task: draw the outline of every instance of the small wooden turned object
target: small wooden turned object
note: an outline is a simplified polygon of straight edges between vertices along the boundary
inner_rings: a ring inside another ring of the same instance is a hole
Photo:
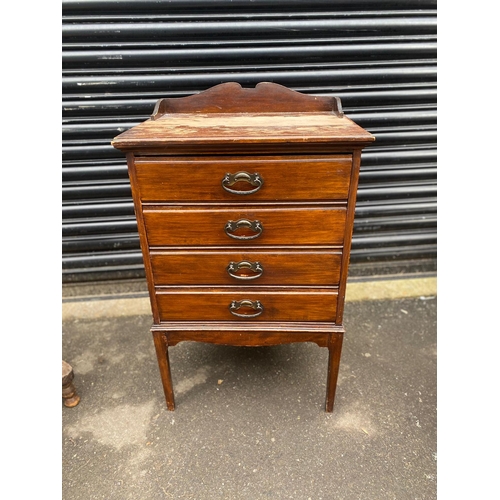
[[[62,363],[62,394],[63,402],[66,407],[75,407],[80,402],[80,397],[77,393],[73,384],[73,380],[74,376],[73,368],[68,363],[63,360]]]

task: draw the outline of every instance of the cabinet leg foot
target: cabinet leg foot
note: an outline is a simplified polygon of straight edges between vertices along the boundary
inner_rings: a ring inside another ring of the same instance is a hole
[[[329,352],[327,381],[326,406],[326,412],[332,412],[333,410],[338,375],[339,369],[343,337],[343,333],[330,333],[330,337],[328,346]]]
[[[175,407],[173,387],[171,375],[168,351],[168,344],[165,335],[161,332],[153,332],[153,336],[158,362],[164,393],[168,410],[174,411]]]

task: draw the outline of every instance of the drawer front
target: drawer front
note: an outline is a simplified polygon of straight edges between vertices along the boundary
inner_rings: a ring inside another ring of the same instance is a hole
[[[290,285],[299,286],[304,285],[331,286],[339,283],[340,278],[341,252],[329,251],[248,251],[158,251],[152,250],[150,256],[155,285],[240,285],[244,286],[273,285]]]
[[[352,161],[351,155],[331,155],[312,158],[308,157],[233,157],[229,159],[197,158],[191,160],[162,158],[135,158],[136,178],[141,200],[146,202],[165,201],[174,202],[223,201],[267,201],[322,200],[347,199],[350,180]]]
[[[149,246],[168,246],[253,245],[342,245],[346,218],[346,209],[337,207],[265,208],[254,206],[248,206],[241,208],[200,209],[186,208],[143,208],[143,214]]]
[[[319,321],[334,322],[336,317],[336,311],[338,292],[334,289],[299,289],[288,291],[264,291],[253,288],[235,288],[234,290],[218,289],[202,290],[198,289],[170,290],[156,290],[156,298],[161,321],[231,321]]]

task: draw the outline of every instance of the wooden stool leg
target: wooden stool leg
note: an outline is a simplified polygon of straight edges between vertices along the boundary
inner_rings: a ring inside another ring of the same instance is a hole
[[[332,412],[333,408],[337,383],[343,339],[343,334],[335,332],[330,334],[329,345],[328,344],[329,353],[328,368],[327,383],[326,406],[326,412]]]
[[[77,393],[72,381],[73,381],[74,375],[73,368],[68,363],[63,360],[62,363],[62,394],[63,402],[66,407],[75,407],[80,402],[80,397]]]
[[[168,410],[174,411],[175,407],[173,388],[169,361],[167,340],[163,333],[155,331],[152,331],[153,335],[161,378]]]

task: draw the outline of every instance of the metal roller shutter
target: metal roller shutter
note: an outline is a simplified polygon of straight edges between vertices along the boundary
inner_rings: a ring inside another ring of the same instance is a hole
[[[159,0],[63,0],[63,84],[63,283],[144,277],[143,267],[125,159],[109,143],[114,136],[149,117],[158,98],[190,95],[226,81],[236,81],[250,87],[261,81],[273,81],[305,93],[340,96],[345,113],[377,137],[375,144],[364,151],[358,195],[351,262],[354,275],[377,270],[403,269],[410,261],[416,269],[428,270],[436,260],[436,145],[437,141],[436,84],[436,1],[303,0]]]

